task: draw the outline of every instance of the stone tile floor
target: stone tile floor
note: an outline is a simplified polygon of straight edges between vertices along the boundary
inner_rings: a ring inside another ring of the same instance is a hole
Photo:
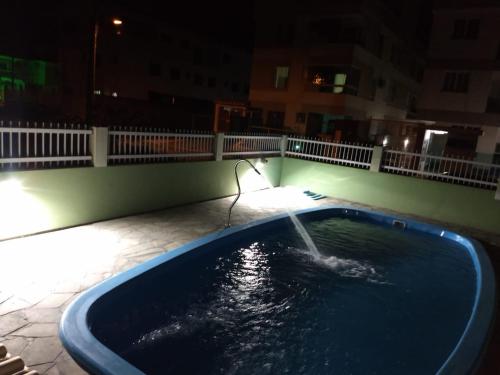
[[[82,291],[109,277],[201,236],[223,228],[229,204],[233,197],[221,199],[172,208],[147,214],[127,217],[48,233],[0,242],[0,341],[6,345],[11,353],[22,356],[28,366],[48,375],[85,374],[72,360],[62,347],[57,335],[59,318],[67,305]],[[289,188],[276,188],[257,192],[243,194],[234,210],[232,224],[240,224],[295,209],[311,207],[326,204],[347,204],[345,202],[329,198],[318,201],[313,201],[297,190]],[[495,354],[500,352],[500,329],[497,325],[479,375],[500,374],[500,361]],[[447,227],[478,238],[485,244],[500,274],[500,237],[464,228]]]

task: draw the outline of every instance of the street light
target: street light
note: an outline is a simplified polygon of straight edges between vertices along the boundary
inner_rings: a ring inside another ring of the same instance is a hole
[[[91,41],[91,54],[89,62],[89,81],[87,95],[87,101],[86,120],[87,124],[91,125],[93,118],[94,98],[96,87],[95,88],[96,80],[96,69],[97,51],[99,31],[99,25],[98,18],[96,15]],[[115,27],[119,28],[123,24],[123,20],[119,18],[113,18],[112,23]],[[120,32],[118,29],[117,33],[119,36]]]

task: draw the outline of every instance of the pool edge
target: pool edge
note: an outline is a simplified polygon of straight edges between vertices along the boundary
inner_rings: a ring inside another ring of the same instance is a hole
[[[327,206],[296,211],[297,216],[307,216],[315,214],[326,214],[332,211],[340,211],[345,217],[354,216],[363,216],[373,221],[391,225],[396,220],[404,221],[406,229],[415,230],[447,238],[463,245],[467,250],[472,260],[476,274],[476,294],[473,309],[465,329],[456,346],[437,373],[437,375],[460,374],[469,374],[474,373],[485,350],[494,319],[496,289],[494,271],[486,251],[479,242],[436,225],[424,223],[400,216],[390,215],[373,210],[355,208],[348,206]],[[163,254],[108,279],[85,291],[72,302],[64,312],[60,324],[59,336],[65,348],[78,364],[89,372],[95,374],[113,375],[117,374],[146,375],[102,344],[93,336],[87,324],[87,314],[92,305],[100,298],[116,287],[167,261],[213,241],[233,235],[241,231],[248,230],[270,222],[285,220],[289,215],[285,213],[209,234]]]

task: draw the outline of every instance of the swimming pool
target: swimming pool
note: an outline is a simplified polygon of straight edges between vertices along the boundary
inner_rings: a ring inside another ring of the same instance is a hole
[[[286,214],[210,235],[154,259],[104,282],[81,295],[66,311],[61,322],[60,336],[66,349],[82,367],[94,374],[359,374],[468,374],[476,367],[485,344],[493,317],[495,288],[492,268],[481,246],[476,242],[438,227],[397,218],[374,212],[342,207],[331,207],[304,211],[297,213],[322,255],[320,259],[311,257]]]

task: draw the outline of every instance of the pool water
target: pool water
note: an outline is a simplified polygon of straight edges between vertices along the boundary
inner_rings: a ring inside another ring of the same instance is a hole
[[[458,243],[444,238],[348,218],[335,217],[317,221],[303,222],[322,255],[320,262],[311,257],[290,223],[282,224],[280,229],[263,227],[259,234],[221,248],[209,248],[195,254],[180,256],[149,275],[129,281],[127,288],[117,289],[120,297],[91,309],[88,319],[91,331],[98,340],[146,374],[358,374],[362,375],[377,374],[436,374],[457,344],[470,317],[476,291],[474,267],[467,251]]]

